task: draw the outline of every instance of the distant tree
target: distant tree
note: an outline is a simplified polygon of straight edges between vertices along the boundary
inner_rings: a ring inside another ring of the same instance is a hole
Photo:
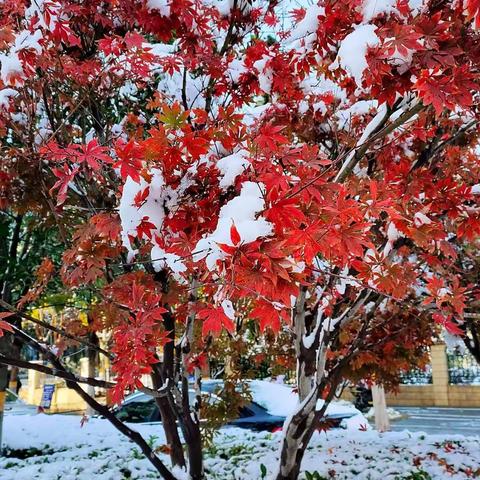
[[[449,300],[453,293],[446,285],[438,302],[446,305],[446,314],[451,318],[454,327],[452,331],[444,335],[448,345],[452,347],[460,345],[464,345],[469,353],[475,358],[478,364],[480,364],[480,291],[479,287],[480,275],[480,265],[479,244],[478,237],[473,236],[471,243],[462,245],[458,238],[452,238],[452,243],[454,246],[456,254],[455,262],[451,264],[443,265],[440,271],[440,278],[448,278],[449,274],[449,269],[453,269],[461,280],[460,285],[463,291],[463,298],[458,299],[464,303],[465,310],[464,315],[460,317],[456,315]]]
[[[48,270],[49,260],[45,260],[46,256],[57,256],[57,261],[60,261],[60,252],[55,230],[48,226],[40,214],[18,208],[14,209],[8,208],[0,211],[0,274],[0,307],[4,308],[9,305],[17,303],[28,296],[35,283],[35,277],[32,273],[43,264],[43,268]],[[8,370],[8,365],[0,364],[0,396],[5,394],[7,386],[16,392],[18,385],[18,369],[14,366]],[[0,341],[0,353],[9,357],[18,358],[23,344],[11,336],[1,336]],[[9,321],[21,326],[21,317],[10,316]]]

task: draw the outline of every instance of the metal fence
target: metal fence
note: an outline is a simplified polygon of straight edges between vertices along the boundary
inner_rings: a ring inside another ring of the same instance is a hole
[[[476,384],[480,385],[480,366],[472,355],[468,353],[456,351],[457,352],[447,352],[448,369],[449,377],[449,384]]]
[[[401,380],[401,384],[410,385],[421,385],[432,384],[432,369],[429,364],[425,369],[413,369],[407,372],[403,372],[400,376]]]

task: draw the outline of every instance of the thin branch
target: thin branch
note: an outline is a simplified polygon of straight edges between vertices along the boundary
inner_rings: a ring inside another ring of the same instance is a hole
[[[343,183],[358,163],[363,157],[371,145],[377,141],[387,136],[400,126],[405,123],[422,110],[426,108],[422,103],[417,103],[415,106],[401,114],[398,118],[383,128],[374,130],[373,134],[354,151],[355,152],[342,167],[335,178],[335,182],[339,183]],[[388,116],[383,119],[380,125],[383,125],[388,120]]]
[[[79,376],[65,370],[60,370],[40,364],[33,363],[16,358],[10,357],[0,354],[0,364],[8,365],[26,369],[34,370],[70,381],[83,384],[87,384],[96,387],[107,389],[115,387],[117,383],[96,379],[97,378]],[[145,387],[139,388],[138,390],[152,397],[159,398],[167,396],[170,389],[168,382],[166,382],[161,389],[156,390]]]
[[[0,306],[9,311],[23,318],[47,329],[79,343],[83,345],[93,349],[106,356],[110,359],[114,358],[111,353],[86,340],[84,340],[76,336],[70,334],[63,329],[53,326],[46,322],[42,321],[22,312],[10,304],[1,299],[0,300]]]
[[[113,426],[139,446],[146,457],[163,477],[166,480],[177,480],[175,476],[171,473],[140,434],[130,428],[121,421],[105,406],[98,402],[91,396],[75,381],[66,379],[66,383],[67,387],[73,390],[92,408],[111,422]],[[12,325],[16,335],[25,343],[29,344],[36,350],[44,355],[52,364],[57,371],[57,377],[60,372],[69,374],[55,354],[17,327]]]
[[[16,358],[8,357],[0,354],[0,363],[3,364],[36,371],[68,380],[78,383],[87,384],[95,387],[106,388],[104,389],[113,388],[116,384],[114,383],[96,379],[95,378],[79,376],[69,372],[55,369],[41,364],[33,363]]]

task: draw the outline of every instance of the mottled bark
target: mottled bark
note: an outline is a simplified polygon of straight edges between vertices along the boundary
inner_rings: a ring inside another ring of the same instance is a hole
[[[191,285],[190,305],[191,306],[184,335],[180,345],[181,367],[180,377],[181,379],[181,404],[183,432],[187,446],[189,463],[189,475],[192,480],[200,480],[205,479],[203,463],[202,440],[200,429],[199,411],[201,406],[201,375],[198,368],[194,369],[195,377],[194,389],[196,393],[195,405],[190,405],[189,393],[188,372],[189,357],[194,340],[194,331],[195,315],[194,306],[197,300],[197,296],[198,282],[194,279]]]
[[[160,397],[155,399],[158,408],[162,419],[162,424],[170,451],[170,458],[173,466],[179,466],[185,469],[185,459],[183,449],[178,430],[177,420],[177,416],[172,404],[167,397]],[[152,380],[154,389],[160,389],[166,380],[173,382],[173,375],[169,374],[170,364],[173,368],[173,358],[170,353],[171,349],[173,352],[173,341],[165,346],[163,364],[161,368],[155,368],[152,374]]]
[[[296,411],[287,421],[284,427],[284,437],[281,447],[279,469],[275,480],[294,480],[298,478],[305,451],[316,427],[319,417],[323,416],[323,410],[317,413],[316,406],[319,395],[324,386],[324,376],[326,357],[326,345],[329,341],[322,333],[322,314],[320,309],[317,313],[315,322],[306,323],[306,289],[302,288],[295,304],[293,319],[295,334],[295,348],[297,360],[297,381],[299,397],[299,405]]]

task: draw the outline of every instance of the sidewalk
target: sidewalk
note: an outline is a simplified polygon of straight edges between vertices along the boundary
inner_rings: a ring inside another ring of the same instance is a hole
[[[393,407],[398,411],[403,414],[408,416],[399,420],[391,421],[391,427],[392,431],[398,431],[407,429],[413,432],[423,431],[430,434],[438,434],[442,433],[449,434],[476,435],[480,435],[480,408],[452,408],[430,407]]]

